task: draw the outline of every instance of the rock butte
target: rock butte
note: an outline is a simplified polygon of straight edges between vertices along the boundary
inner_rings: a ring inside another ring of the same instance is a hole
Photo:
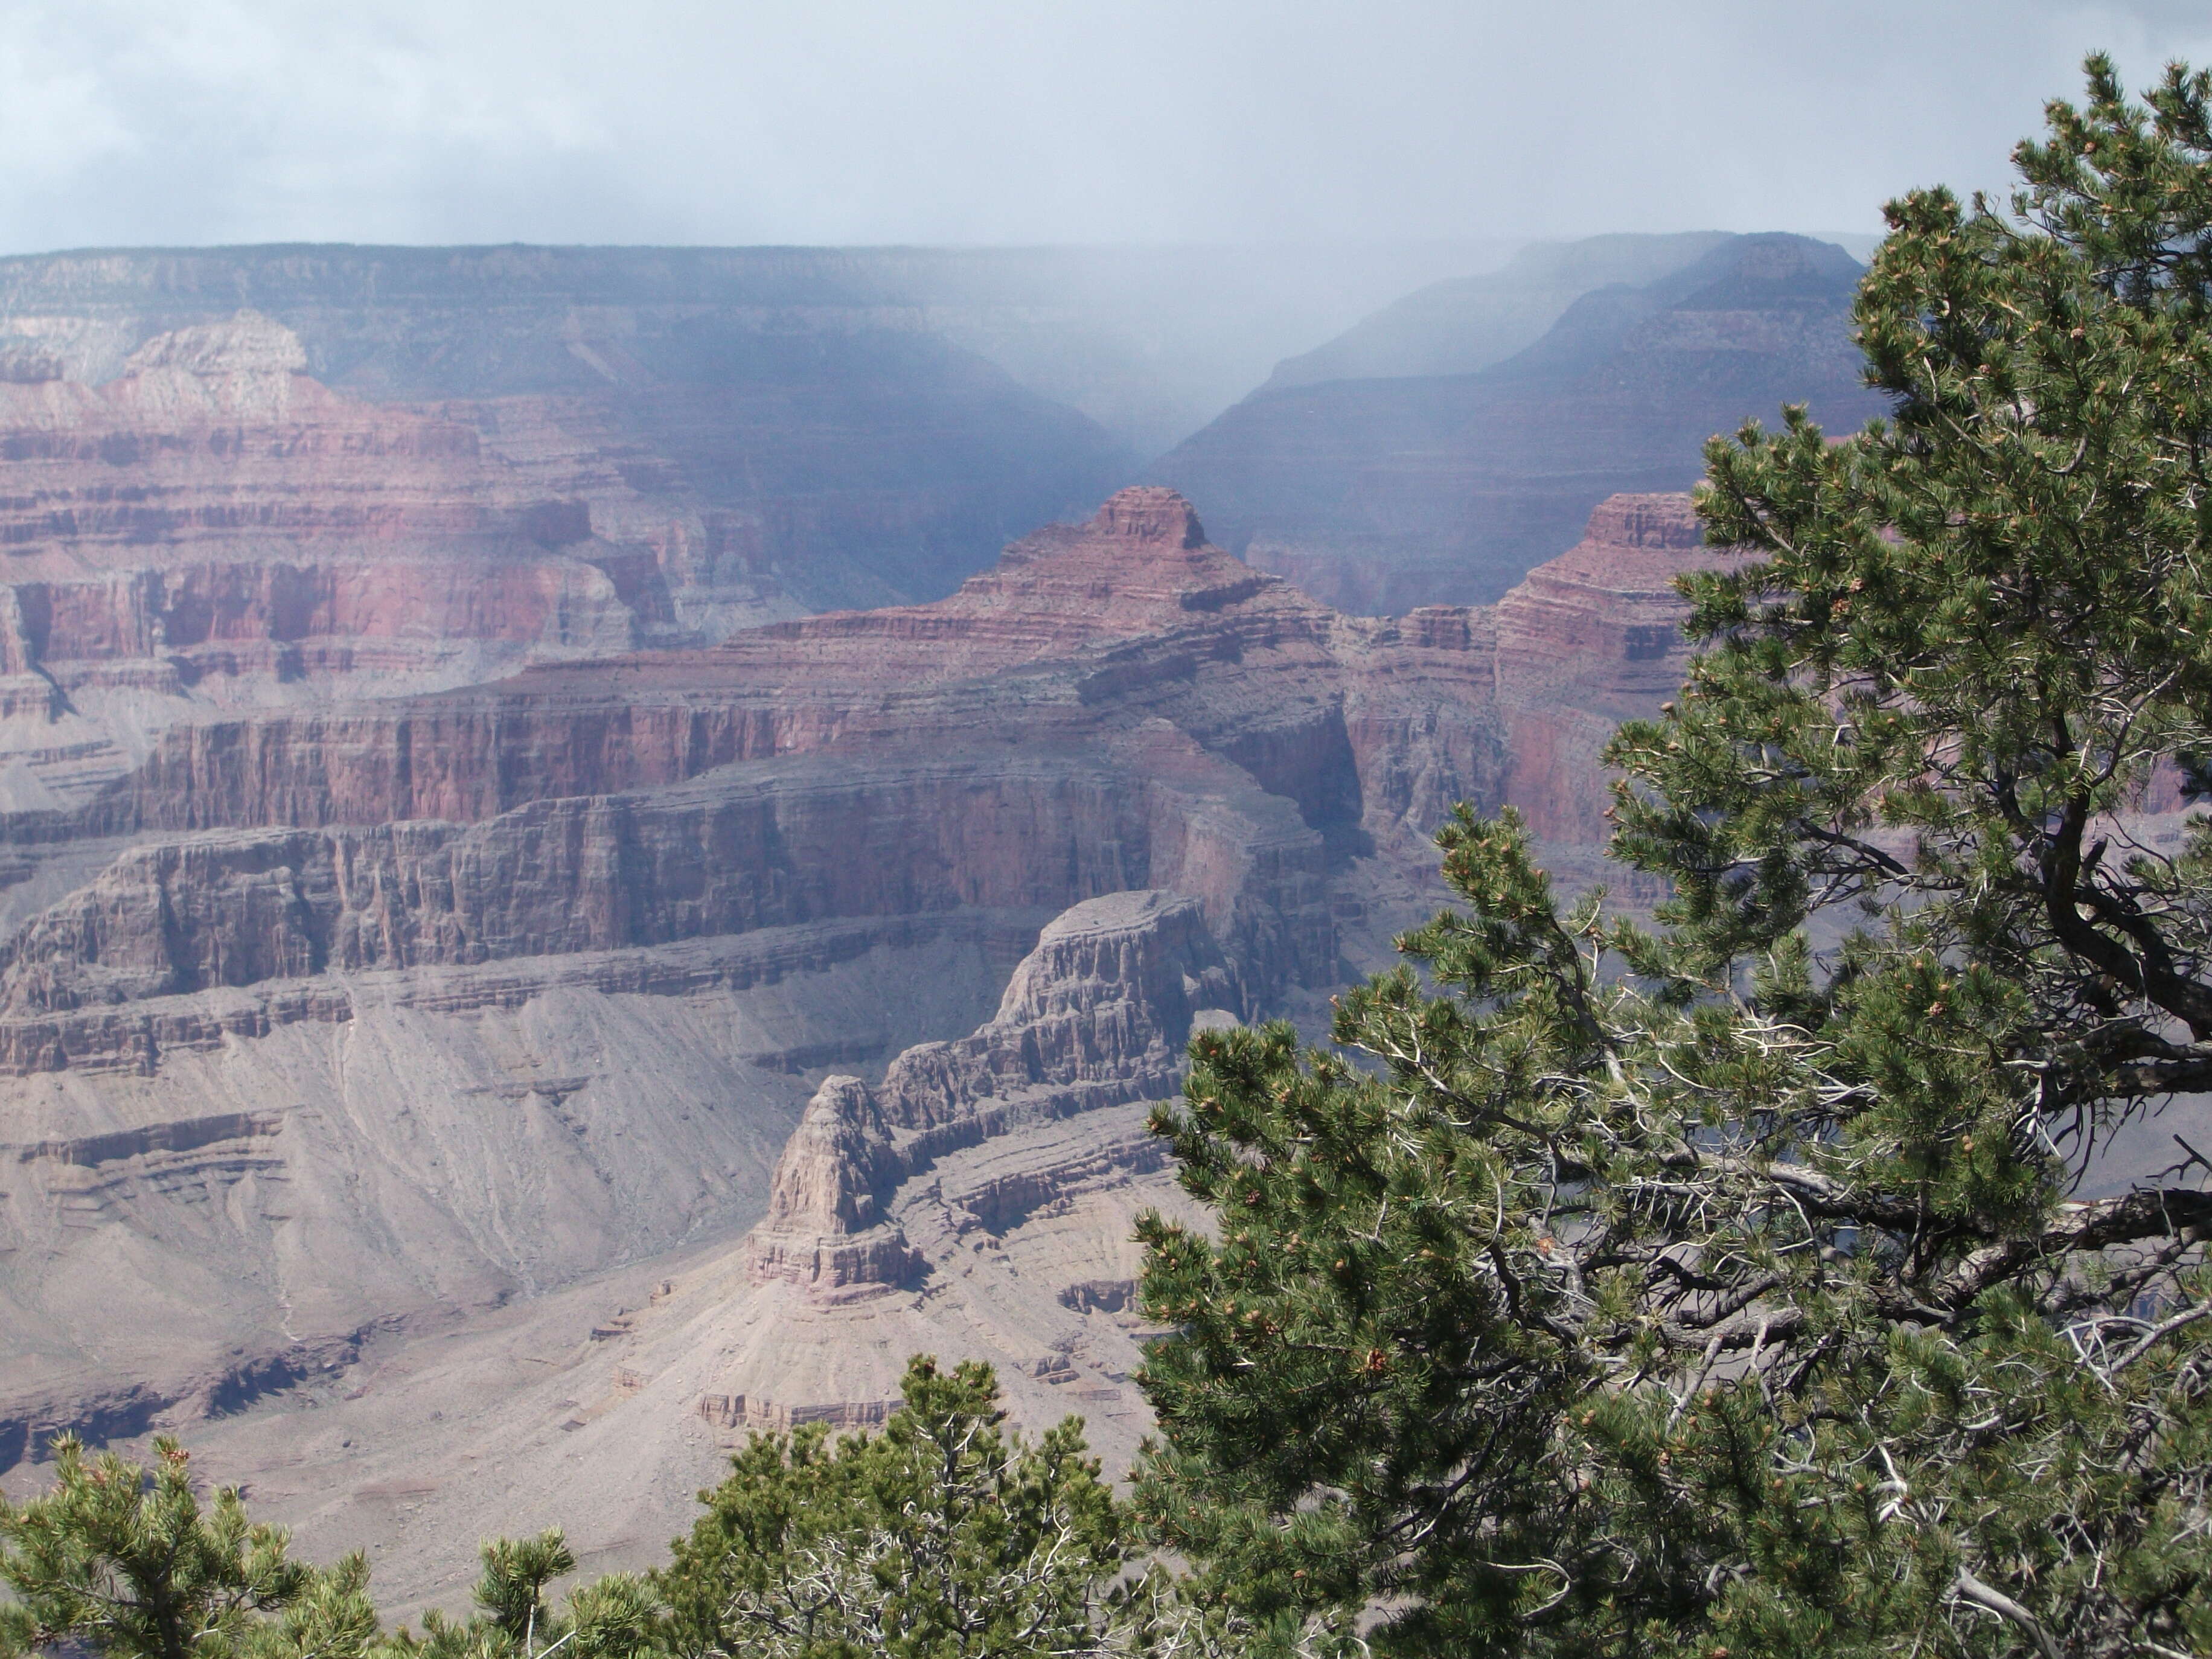
[[[198,711],[147,735],[140,760],[100,785],[6,818],[0,1017],[0,1460],[20,1459],[62,1423],[119,1436],[176,1420],[316,1550],[376,1541],[392,1594],[428,1596],[480,1531],[561,1521],[610,1561],[657,1547],[725,1442],[758,1425],[879,1416],[909,1349],[992,1358],[1032,1424],[1079,1407],[1116,1459],[1141,1432],[1129,1223],[1143,1206],[1179,1203],[1145,1108],[1173,1092],[1193,1021],[1320,1016],[1328,996],[1436,902],[1429,835],[1453,801],[1522,802],[1563,867],[1592,857],[1604,798],[1594,753],[1604,731],[1678,682],[1674,572],[1708,562],[1681,496],[1616,497],[1592,517],[1589,538],[1491,607],[1431,607],[1397,619],[1348,618],[1212,547],[1182,497],[1151,487],[1115,495],[1089,523],[1041,530],[937,604],[774,621],[715,646],[545,661],[490,684],[289,708]],[[501,1480],[449,1485],[427,1470],[496,1455]]]

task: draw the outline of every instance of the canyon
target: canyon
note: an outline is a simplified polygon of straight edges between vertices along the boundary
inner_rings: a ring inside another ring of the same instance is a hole
[[[294,335],[301,369],[337,394],[470,432],[493,473],[569,510],[588,503],[598,533],[632,572],[617,581],[744,606],[764,586],[805,610],[939,598],[1017,534],[1089,505],[1266,376],[1272,362],[1422,283],[1493,263],[1502,245],[1105,249],[405,247],[324,246],[82,252],[0,258],[0,383],[108,385],[155,339],[256,313]]]
[[[1288,344],[1428,272],[1485,257],[1476,249],[1344,251],[1291,258],[1217,251],[961,253],[925,250],[418,249],[320,247],[85,252],[0,259],[0,810],[68,807],[137,767],[166,726],[220,709],[351,699],[477,684],[546,658],[714,642],[739,629],[839,606],[891,605],[944,595],[1035,524],[1088,510],[1149,453],[1204,422]],[[1564,307],[1579,289],[1685,240],[1623,237],[1607,259],[1555,259],[1532,294],[1510,283],[1507,325]]]
[[[1400,297],[1322,344],[1278,362],[1259,391],[1335,381],[1475,374],[1506,360],[1540,340],[1581,296],[1601,289],[1649,285],[1697,261],[1732,240],[1723,232],[1692,232],[1665,235],[1616,234],[1530,245],[1496,270],[1444,279]]]
[[[0,1484],[27,1490],[57,1431],[127,1446],[169,1427],[316,1556],[369,1550],[384,1601],[403,1614],[464,1594],[478,1536],[562,1523],[593,1566],[650,1560],[730,1448],[759,1428],[880,1421],[910,1352],[993,1362],[1017,1421],[1037,1429],[1073,1409],[1117,1469],[1145,1432],[1133,1218],[1188,1207],[1146,1117],[1176,1090],[1194,1029],[1281,1018],[1318,1036],[1336,988],[1394,960],[1390,939],[1441,902],[1431,836],[1456,801],[1522,809],[1563,882],[1595,879],[1605,835],[1604,738],[1673,690],[1686,657],[1674,577],[1713,562],[1679,492],[1604,494],[1485,602],[1335,606],[1357,587],[1240,528],[1247,558],[1213,544],[1188,494],[1145,484],[1128,436],[1188,419],[1202,374],[1144,377],[1130,321],[1048,259],[797,251],[254,249],[0,260]],[[1338,365],[1440,350],[1478,380],[1593,333],[1577,298],[1610,279],[1681,283],[1726,238],[1581,244],[1380,317],[1338,343]],[[1140,294],[1189,269],[1123,262],[1084,279]],[[1340,396],[1310,360],[1265,396]]]
[[[317,1550],[367,1545],[401,1598],[450,1594],[475,1529],[540,1523],[425,1473],[444,1460],[500,1459],[499,1494],[574,1527],[595,1560],[642,1559],[727,1445],[755,1426],[879,1417],[909,1349],[993,1358],[1024,1422],[1085,1410],[1103,1450],[1126,1460],[1144,1420],[1127,1377],[1142,1338],[1128,1227],[1139,1209],[1182,1203],[1144,1116],[1173,1091],[1194,1024],[1286,1016],[1317,1031],[1333,989],[1389,959],[1389,939],[1437,902],[1428,836],[1455,800],[1522,804],[1564,873],[1594,864],[1605,798],[1594,751],[1613,721],[1666,694],[1685,660],[1672,575],[1709,562],[1682,496],[1622,497],[1498,605],[1351,617],[1213,547],[1188,501],[1156,486],[1121,491],[1086,522],[1039,530],[936,603],[783,618],[703,646],[562,653],[484,683],[349,696],[208,708],[146,733],[139,757],[102,783],[7,812],[0,1000],[0,1458],[27,1461],[61,1426],[118,1439],[175,1424]]]

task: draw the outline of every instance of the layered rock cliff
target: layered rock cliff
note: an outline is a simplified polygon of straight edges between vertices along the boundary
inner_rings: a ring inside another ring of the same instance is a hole
[[[1082,1381],[1095,1407],[1138,1358],[1124,1315],[1133,1316],[1133,1248],[1066,1251],[1066,1240],[1090,1231],[1078,1213],[1103,1209],[1124,1230],[1146,1206],[1180,1206],[1158,1144],[1142,1130],[1146,1105],[1175,1094],[1194,1022],[1235,1022],[1243,992],[1194,903],[1166,893],[1130,891],[1085,902],[1056,918],[1013,975],[996,1018],[966,1038],[907,1050],[874,1087],[849,1076],[828,1079],[809,1105],[777,1168],[769,1212],[726,1267],[727,1296],[686,1331],[678,1364],[701,1383],[696,1411],[719,1430],[877,1421],[896,1402],[898,1377],[911,1352],[991,1360],[1034,1419],[1066,1407],[1048,1391]],[[717,1356],[703,1374],[697,1356]]]
[[[472,427],[337,395],[307,374],[301,343],[282,325],[251,312],[149,339],[100,386],[60,378],[57,361],[15,359],[0,395],[0,805],[49,807],[80,798],[135,764],[155,732],[215,708],[392,693],[480,679],[544,654],[628,649],[651,629],[617,581],[629,556],[595,534],[588,501],[552,494],[487,452]]]
[[[1622,720],[1650,714],[1681,685],[1692,647],[1680,629],[1685,608],[1674,580],[1687,569],[1719,568],[1729,561],[1702,548],[1700,528],[1686,497],[1675,495],[1613,495],[1592,513],[1581,543],[1530,572],[1496,607],[1498,702],[1509,756],[1503,793],[1551,842],[1595,848],[1607,838],[1601,750]]]
[[[1546,838],[1589,846],[1603,836],[1595,750],[1613,721],[1661,698],[1684,660],[1672,574],[1705,560],[1681,498],[1622,498],[1595,514],[1583,544],[1534,574],[1495,611],[1435,608],[1385,623],[1346,618],[1212,548],[1186,502],[1158,489],[1123,491],[1091,524],[1040,532],[937,605],[805,618],[754,630],[720,647],[539,667],[504,683],[435,696],[195,720],[164,732],[141,767],[76,808],[9,818],[17,885],[118,836],[130,848],[20,920],[0,954],[0,1062],[21,1069],[146,1061],[143,1040],[103,1055],[120,1006],[298,978],[650,946],[834,919],[979,908],[1052,909],[1122,887],[1167,886],[1195,896],[1259,996],[1327,988],[1340,976],[1333,877],[1377,852],[1425,861],[1421,836],[1460,799],[1516,801]]]
[[[908,1345],[995,1356],[1042,1416],[1077,1404],[1117,1447],[1142,1426],[1119,1375],[1135,1352],[1128,1223],[1146,1203],[1176,1201],[1143,1108],[1171,1091],[1193,1019],[1324,1015],[1326,997],[1435,902],[1429,833],[1455,799],[1523,801],[1556,848],[1588,849],[1604,800],[1593,748],[1605,721],[1656,701],[1680,666],[1668,574],[1704,559],[1680,498],[1614,502],[1580,545],[1493,607],[1431,607],[1395,620],[1346,617],[1213,547],[1185,501],[1157,488],[1119,494],[1087,523],[1037,532],[939,603],[777,621],[714,647],[547,660],[494,684],[366,700],[329,690],[292,708],[199,710],[147,735],[143,762],[77,798],[0,820],[0,1462],[72,1421],[108,1435],[243,1406],[269,1389],[314,1392],[503,1301],[554,1309],[623,1265],[686,1261],[672,1297],[598,1322],[589,1346],[638,1380],[554,1423],[562,1436],[650,1420],[685,1444],[811,1413],[860,1420],[884,1408]],[[672,1452],[653,1479],[685,1492],[704,1476]],[[701,1319],[682,1352],[631,1348]]]
[[[0,260],[0,354],[17,404],[65,416],[73,386],[102,388],[154,368],[204,375],[210,360],[194,343],[246,305],[294,343],[263,361],[402,421],[410,416],[458,435],[529,493],[585,508],[655,602],[697,625],[764,587],[798,607],[941,594],[1012,534],[1109,487],[1132,459],[1106,432],[1073,409],[1030,390],[955,341],[888,268],[870,271],[868,258],[790,252],[320,249],[64,255]],[[233,414],[279,415],[283,381],[265,396]],[[141,403],[140,423],[173,422],[180,410]],[[152,439],[126,431],[107,445],[118,459]],[[343,511],[344,493],[314,507]]]
[[[1498,603],[1353,617],[1211,543],[1188,501],[1164,488],[1122,491],[1091,517],[988,548],[1095,491],[1121,465],[1097,430],[979,358],[1023,306],[950,307],[813,257],[654,266],[502,250],[436,259],[307,251],[0,263],[0,1473],[67,1425],[112,1439],[185,1422],[279,1493],[289,1445],[306,1468],[350,1467],[374,1443],[377,1472],[275,1500],[318,1541],[451,1555],[514,1515],[407,1507],[472,1455],[520,1459],[548,1502],[586,1490],[655,1546],[722,1443],[758,1425],[880,1415],[909,1348],[992,1358],[1031,1421],[1082,1408],[1117,1457],[1136,1437],[1133,1214],[1178,1199],[1143,1116],[1175,1086],[1192,1022],[1287,1014],[1307,1023],[1436,900],[1429,834],[1455,800],[1521,803],[1571,872],[1602,830],[1595,751],[1611,722],[1663,696],[1681,664],[1670,574],[1705,558],[1680,498],[1622,500]]]
[[[756,1430],[814,1421],[861,1426],[887,1415],[910,1352],[992,1362],[1017,1419],[1039,1429],[1073,1410],[1089,1416],[1092,1444],[1121,1468],[1148,1421],[1129,1376],[1147,1329],[1134,1306],[1136,1214],[1158,1206],[1198,1219],[1145,1125],[1148,1104],[1177,1088],[1182,1046],[1194,1024],[1231,1020],[1244,994],[1194,903],[1172,894],[1136,890],[1084,902],[1049,921],[1010,978],[995,1012],[963,1036],[907,1048],[873,1085],[849,1073],[825,1079],[778,1161],[764,1217],[745,1238],[549,1293],[414,1343],[368,1341],[334,1374],[310,1373],[286,1390],[314,1411],[265,1409],[196,1426],[196,1458],[217,1478],[250,1480],[258,1512],[283,1516],[304,1550],[370,1552],[386,1593],[404,1606],[465,1591],[450,1575],[454,1548],[492,1530],[560,1523],[594,1568],[637,1565],[656,1553],[699,1488],[726,1468],[724,1452]]]

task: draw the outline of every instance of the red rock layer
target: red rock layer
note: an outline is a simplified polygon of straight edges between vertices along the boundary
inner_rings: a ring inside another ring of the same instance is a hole
[[[206,675],[270,674],[281,678],[406,671],[419,654],[470,641],[619,650],[635,642],[634,616],[615,579],[582,556],[599,551],[585,501],[544,493],[484,450],[471,427],[340,396],[307,375],[300,342],[279,325],[245,312],[229,322],[188,328],[149,341],[112,382],[99,388],[57,379],[0,380],[0,675],[48,674],[64,688],[118,685],[120,664],[173,673],[155,687],[177,694]],[[317,648],[317,642],[400,641],[364,653]]]
[[[1680,630],[1685,605],[1673,583],[1684,570],[1718,567],[1727,561],[1702,549],[1700,530],[1686,495],[1648,495],[1613,496],[1593,513],[1582,543],[1531,573],[1497,607],[1498,696],[1505,726],[1508,761],[1504,794],[1549,839],[1593,846],[1603,843],[1607,832],[1601,750],[1620,720],[1651,712],[1681,684],[1691,647]]]
[[[136,568],[152,563],[190,563],[252,548],[283,550],[295,561],[317,550],[359,556],[402,550],[527,554],[589,537],[589,526],[579,505],[503,489],[502,469],[487,465],[476,432],[462,425],[341,397],[307,375],[304,352],[289,330],[250,313],[231,321],[158,337],[128,362],[122,377],[100,388],[58,380],[0,385],[0,556],[10,580],[80,578],[88,566]]]
[[[1168,888],[1191,896],[1260,1000],[1340,981],[1334,873],[1379,847],[1425,866],[1424,837],[1457,799],[1521,805],[1541,836],[1595,847],[1606,799],[1595,752],[1613,723],[1673,688],[1683,659],[1672,574],[1707,558],[1681,497],[1620,497],[1593,517],[1589,538],[1490,610],[1433,607],[1394,621],[1347,619],[1209,545],[1190,506],[1169,490],[1122,491],[1090,524],[1039,532],[938,605],[811,617],[751,630],[718,647],[544,665],[498,684],[432,696],[205,721],[172,728],[136,773],[79,811],[18,816],[5,827],[26,848],[95,833],[195,836],[136,851],[23,928],[0,957],[0,1012],[32,1020],[108,1004],[320,974],[637,948],[830,918],[909,915],[963,906],[1060,908],[1125,887]]]
[[[1090,524],[1040,532],[939,605],[825,616],[750,630],[720,647],[557,662],[459,692],[258,711],[170,726],[144,760],[82,805],[0,818],[0,1149],[17,1195],[0,1208],[22,1261],[59,1263],[9,1305],[19,1362],[82,1300],[81,1262],[145,1261],[125,1308],[170,1307],[180,1273],[228,1321],[184,1364],[157,1345],[0,1388],[0,1464],[22,1452],[33,1425],[144,1421],[202,1375],[210,1343],[258,1364],[436,1302],[469,1308],[672,1246],[688,1227],[768,1218],[730,1264],[729,1328],[670,1375],[670,1415],[745,1425],[878,1411],[913,1350],[994,1356],[1048,1421],[1078,1376],[1104,1399],[1138,1358],[1126,1243],[1137,1207],[1176,1200],[1141,1103],[1171,1090],[1188,1024],[1207,1009],[1307,1016],[1431,902],[1430,832],[1454,800],[1530,802],[1540,834],[1590,836],[1603,786],[1588,751],[1608,720],[1656,696],[1671,669],[1669,570],[1699,556],[1677,502],[1625,504],[1504,605],[1349,619],[1212,547],[1182,498],[1153,489],[1117,495]],[[157,659],[108,658],[179,677],[192,652],[370,652],[369,634],[253,640],[349,611],[343,589],[210,584],[210,562],[115,577],[117,639],[165,634],[198,594],[202,643]],[[903,1050],[882,1084],[819,1093],[770,1188],[767,1152],[745,1163],[772,1083],[775,1140],[823,1071]],[[986,992],[1036,942],[986,1029],[947,1044],[917,1038],[974,1026]],[[54,639],[15,592],[9,638]],[[87,1403],[144,1386],[124,1418]]]

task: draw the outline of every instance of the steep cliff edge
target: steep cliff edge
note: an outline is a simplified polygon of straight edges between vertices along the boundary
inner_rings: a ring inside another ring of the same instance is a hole
[[[0,374],[45,362],[82,379],[104,380],[144,337],[252,306],[297,331],[319,379],[376,401],[579,397],[603,402],[612,382],[684,355],[715,357],[697,377],[736,384],[817,383],[870,359],[844,343],[888,335],[940,343],[995,368],[1030,395],[1098,422],[1131,459],[1160,453],[1262,380],[1272,364],[1411,289],[1496,262],[1506,247],[1418,244],[1022,249],[285,246],[85,252],[0,258]],[[1049,501],[971,552],[979,563],[1004,539],[1054,509]],[[900,391],[892,384],[860,389],[854,404]],[[907,396],[942,393],[925,380]]]
[[[404,692],[480,679],[547,653],[628,649],[648,629],[611,574],[623,557],[594,533],[587,502],[544,493],[485,450],[470,427],[339,396],[307,375],[298,337],[264,316],[243,313],[151,338],[101,386],[60,379],[52,361],[15,358],[0,391],[0,805],[54,806],[82,798],[141,759],[152,736],[167,725],[222,708]]]
[[[1380,623],[1344,617],[1211,547],[1188,502],[1164,489],[1120,494],[1089,524],[1042,531],[935,605],[804,618],[751,631],[717,648],[544,666],[495,685],[426,697],[192,722],[165,732],[139,769],[74,812],[16,816],[17,883],[90,836],[141,842],[44,909],[23,912],[0,953],[0,1066],[145,1065],[143,1044],[102,1057],[116,1022],[63,1017],[263,981],[641,947],[833,918],[920,913],[961,906],[1058,908],[1123,887],[1168,887],[1193,896],[1261,1000],[1336,982],[1343,877],[1379,854],[1411,869],[1426,865],[1425,835],[1458,799],[1518,805],[1547,840],[1594,848],[1605,833],[1596,751],[1614,721],[1663,697],[1685,661],[1674,574],[1707,562],[1682,497],[1620,497],[1594,515],[1583,543],[1535,572],[1494,611],[1437,608]]]
[[[1692,647],[1680,629],[1685,606],[1673,583],[1686,570],[1723,567],[1730,560],[1703,548],[1700,526],[1683,495],[1613,495],[1592,513],[1581,543],[1529,573],[1497,606],[1498,693],[1509,757],[1504,793],[1552,842],[1595,848],[1607,838],[1601,750],[1621,720],[1651,713],[1682,684]]]
[[[693,1321],[672,1350],[687,1378],[701,1377],[698,1414],[721,1431],[823,1420],[854,1424],[878,1420],[896,1401],[898,1377],[909,1352],[988,1359],[1010,1378],[1026,1418],[1104,1403],[1139,1356],[1131,1332],[1133,1246],[1066,1252],[1067,1240],[1128,1225],[1145,1206],[1181,1207],[1158,1143],[1142,1130],[1146,1104],[1176,1092],[1194,1021],[1233,1022],[1242,991],[1195,904],[1168,894],[1129,891],[1075,906],[1048,927],[1012,978],[997,1018],[966,1038],[902,1053],[874,1089],[856,1078],[830,1079],[811,1103],[776,1170],[769,1210],[725,1269],[728,1298]]]
[[[1269,390],[1334,381],[1475,374],[1534,343],[1582,295],[1606,287],[1645,285],[1692,263],[1730,239],[1723,232],[1662,234],[1620,234],[1532,245],[1495,271],[1448,279],[1402,296],[1331,340],[1277,364],[1265,384]]]

